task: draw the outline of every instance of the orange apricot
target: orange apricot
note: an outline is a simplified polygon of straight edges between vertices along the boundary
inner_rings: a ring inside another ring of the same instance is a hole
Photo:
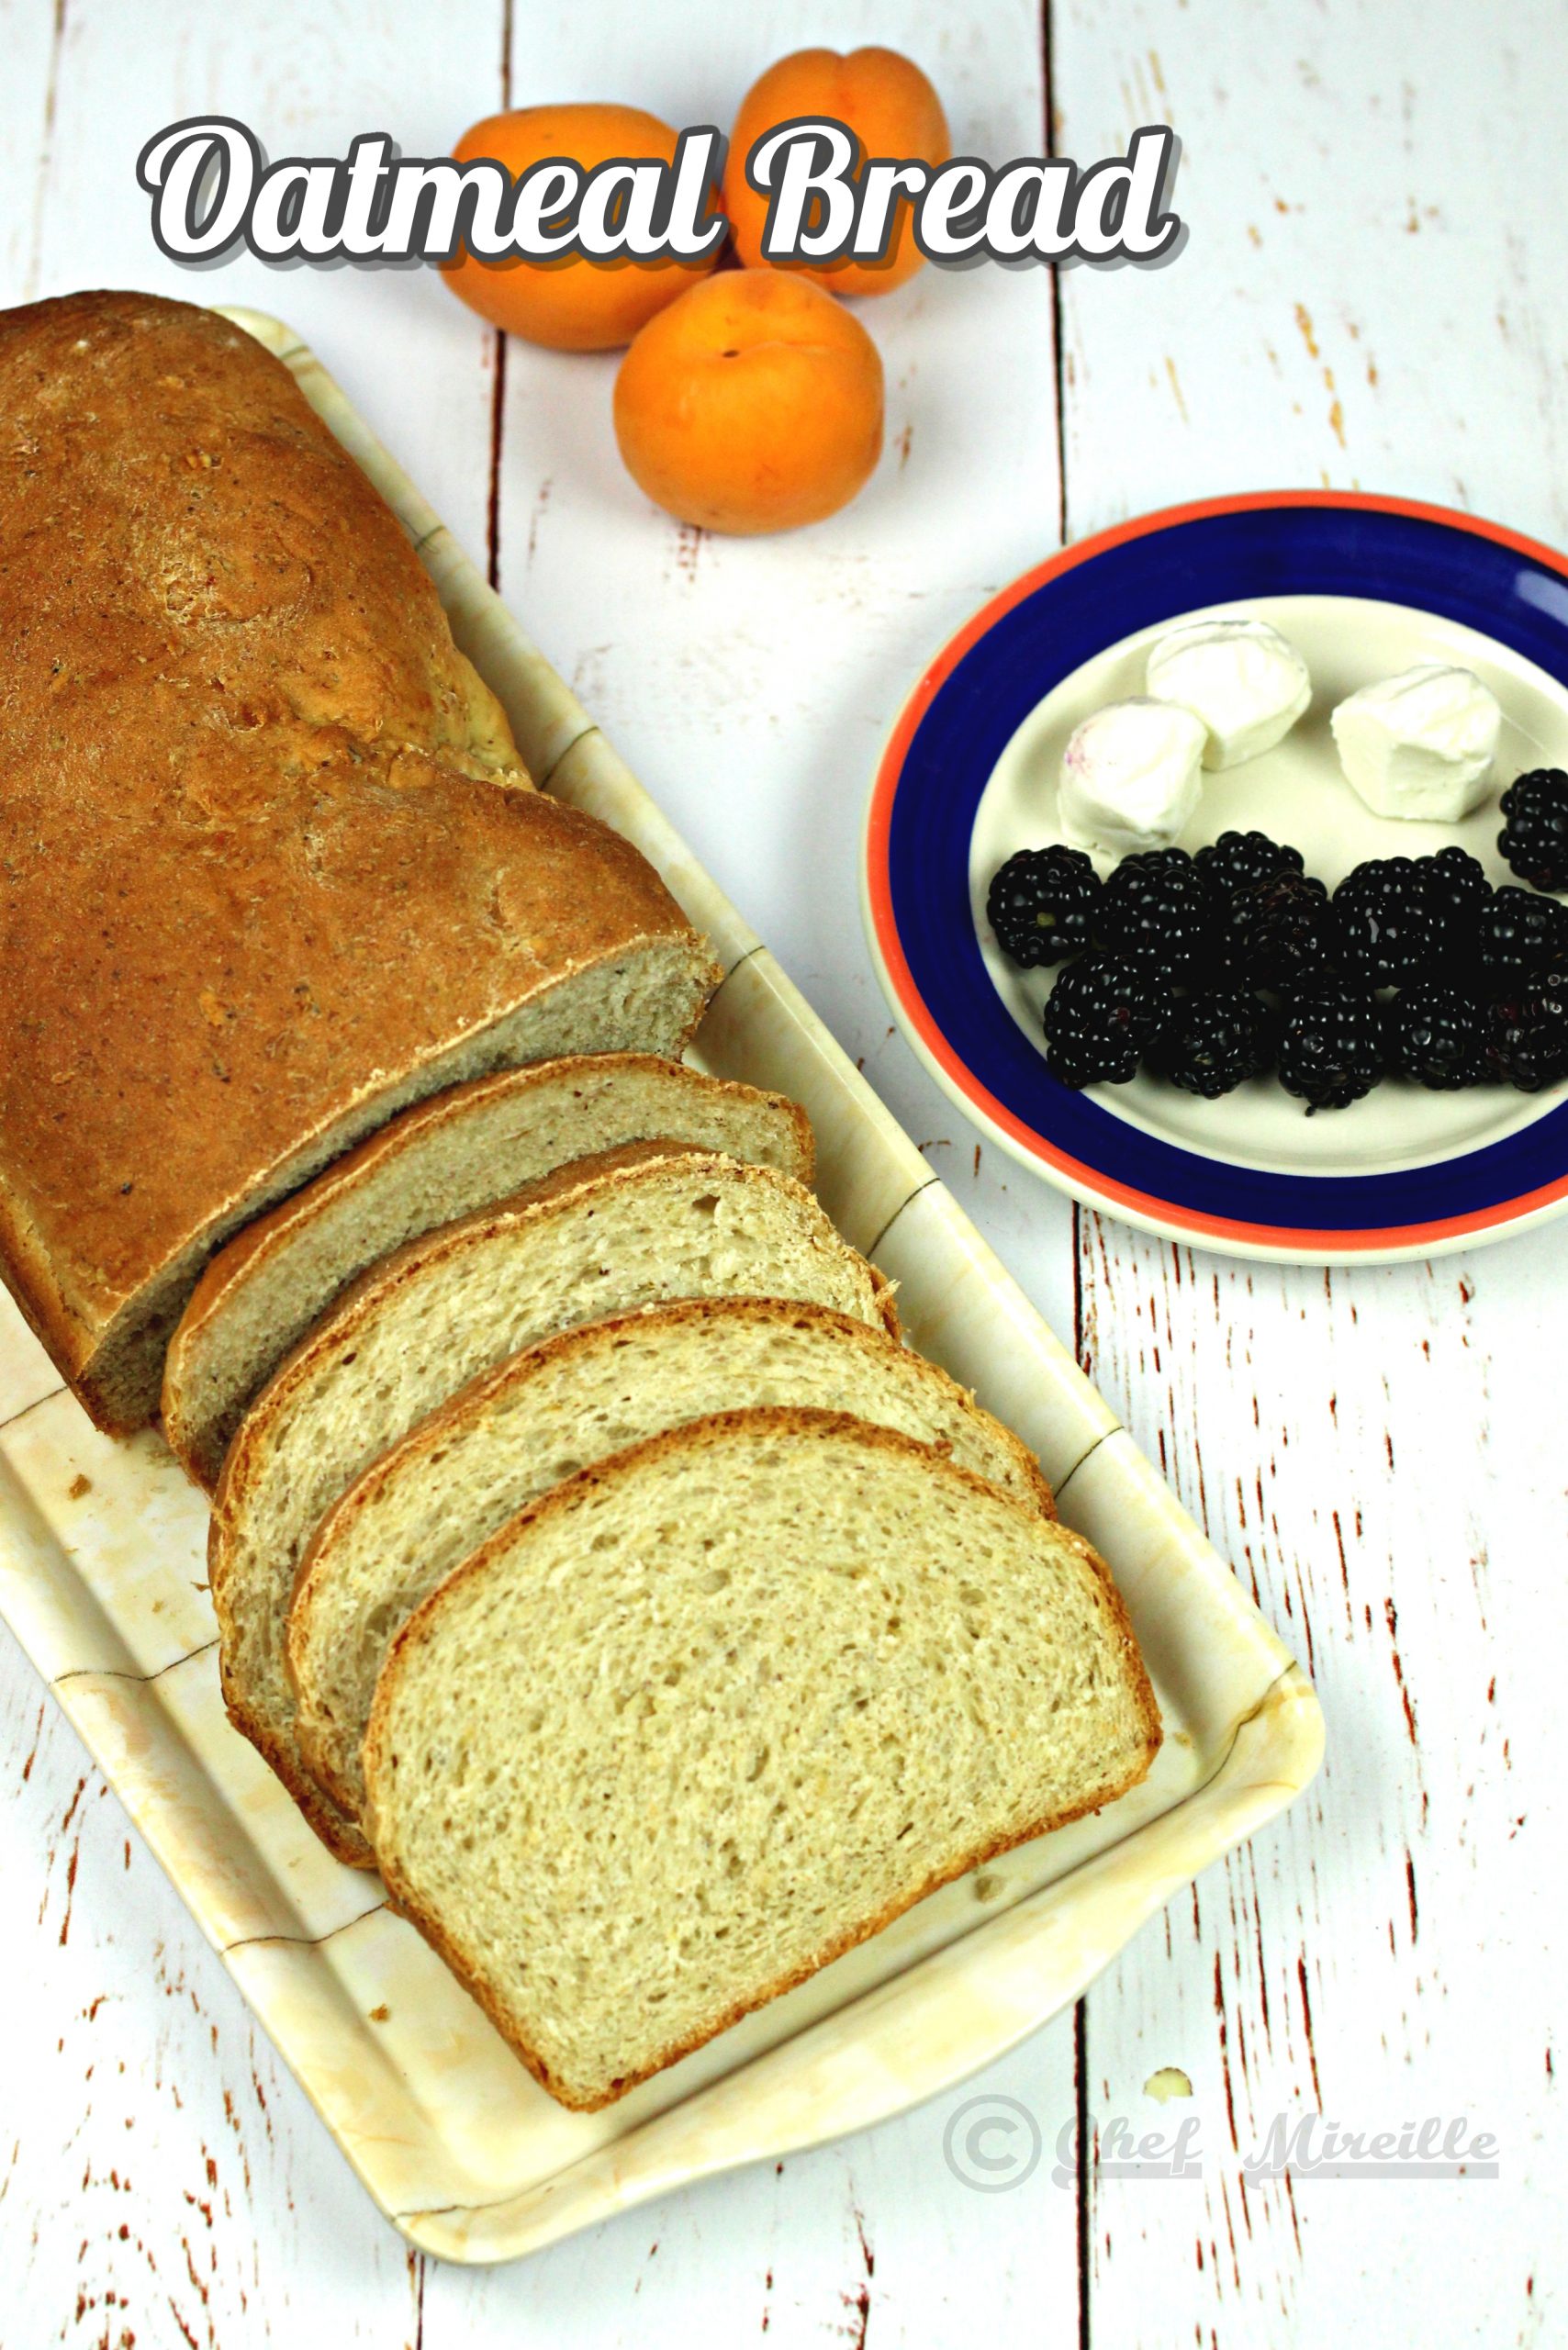
[[[883,371],[876,346],[855,317],[809,280],[764,269],[723,271],[695,285],[643,328],[622,364],[614,391],[614,430],[626,467],[651,499],[685,522],[733,534],[757,534],[791,529],[830,516],[855,496],[875,467],[882,442]]]
[[[756,141],[778,126],[806,116],[842,122],[858,140],[863,157],[924,161],[935,166],[948,160],[951,151],[947,123],[938,95],[922,69],[902,54],[882,47],[866,47],[844,56],[828,49],[805,49],[781,60],[764,73],[744,98],[731,137],[722,188],[738,256],[747,267],[765,265],[760,247],[769,198],[751,186],[745,176],[745,160]],[[885,294],[909,279],[924,259],[913,238],[910,200],[902,193],[895,201],[894,231],[886,260],[877,263],[799,262],[777,266],[807,272],[840,295]]]
[[[492,323],[528,341],[560,350],[604,350],[627,344],[645,323],[714,264],[718,252],[700,263],[600,263],[580,255],[559,261],[487,263],[466,254],[442,271],[454,293]],[[667,124],[638,109],[607,103],[532,106],[487,118],[465,132],[453,151],[460,162],[493,157],[515,177],[546,159],[565,158],[588,170],[610,160],[651,158],[673,162],[678,134]]]

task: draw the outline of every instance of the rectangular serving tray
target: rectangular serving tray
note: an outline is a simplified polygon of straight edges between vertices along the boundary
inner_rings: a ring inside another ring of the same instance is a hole
[[[462,2263],[510,2259],[689,2179],[827,2140],[908,2109],[992,2060],[1078,1996],[1147,1918],[1194,1874],[1290,1803],[1322,1755],[1323,1720],[1310,1684],[1215,1551],[781,970],[679,841],[583,710],[297,335],[262,313],[226,312],[276,355],[395,510],[442,594],[456,639],[506,706],[529,769],[549,791],[601,817],[638,845],[717,950],[727,971],[691,1058],[709,1071],[783,1090],[806,1106],[819,1139],[821,1197],[845,1233],[895,1280],[910,1340],[969,1385],[1036,1450],[1067,1518],[1105,1552],[1125,1595],[1165,1715],[1166,1743],[1148,1782],[1103,1813],[1007,1855],[929,1898],[871,1941],[604,2112],[570,2114],[545,2097],[415,1931],[387,1909],[377,1881],[333,1863],[222,1709],[205,1566],[207,1509],[154,1431],[119,1442],[94,1431],[7,1299],[0,1298],[0,1608],[380,2209],[422,2251]]]

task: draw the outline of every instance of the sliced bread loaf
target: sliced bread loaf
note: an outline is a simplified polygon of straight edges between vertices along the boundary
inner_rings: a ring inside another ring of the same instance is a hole
[[[588,1049],[681,1053],[720,971],[646,859],[588,815],[524,787],[498,707],[455,650],[433,586],[393,515],[274,357],[213,312],[143,294],[88,293],[0,313],[0,408],[17,461],[0,475],[0,1276],[100,1427],[134,1429],[156,1412],[167,1342],[207,1261],[241,1227],[414,1101],[497,1069]]]
[[[765,1293],[827,1305],[875,1325],[895,1325],[888,1285],[840,1238],[812,1194],[787,1175],[714,1156],[644,1143],[558,1170],[501,1205],[425,1236],[364,1273],[263,1390],[228,1451],[208,1537],[211,1588],[219,1625],[223,1689],[232,1719],[262,1750],[341,1857],[370,1864],[364,1841],[322,1796],[298,1756],[284,1648],[286,1614],[302,1555],[324,1512],[380,1453],[485,1368],[564,1327],[681,1297]]]
[[[847,1413],[923,1441],[1048,1516],[1055,1513],[1048,1487],[1028,1450],[939,1369],[864,1323],[816,1307],[754,1297],[689,1301],[580,1327],[545,1341],[479,1378],[375,1462],[325,1516],[303,1561],[288,1617],[287,1662],[297,1697],[298,1741],[308,1767],[350,1818],[363,1810],[362,1742],[378,1673],[391,1641],[410,1612],[449,1572],[518,1511],[586,1466],[679,1424],[736,1407],[790,1404]]]
[[[814,1169],[812,1135],[804,1112],[778,1095],[708,1078],[677,1062],[637,1054],[606,1053],[548,1061],[461,1085],[408,1111],[231,1241],[209,1265],[186,1308],[168,1351],[162,1391],[164,1433],[189,1474],[210,1493],[245,1405],[339,1292],[368,1265],[424,1232],[500,1200],[558,1166],[639,1140],[661,1138],[772,1166],[809,1184]]]
[[[588,1470],[509,1524],[425,1601],[398,1635],[379,1681],[365,1746],[369,1823],[386,1886],[551,2094],[575,2109],[600,2107],[883,1926],[927,1893],[1000,1852],[1111,1801],[1144,1776],[1159,1742],[1159,1713],[1121,1602],[1103,1567],[1079,1538],[904,1436],[838,1416],[763,1409],[690,1424]]]

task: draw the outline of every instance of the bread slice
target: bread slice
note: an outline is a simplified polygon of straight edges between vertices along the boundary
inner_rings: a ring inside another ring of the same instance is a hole
[[[1159,1714],[1124,1608],[1105,1569],[1081,1539],[905,1436],[835,1415],[770,1409],[725,1414],[654,1438],[559,1486],[499,1532],[425,1600],[398,1635],[379,1680],[366,1740],[367,1818],[388,1892],[466,1984],[542,2085],[566,2106],[599,2108],[888,1923],[928,1892],[999,1852],[1114,1800],[1146,1774],[1159,1742]]]
[[[377,1456],[480,1371],[554,1331],[682,1296],[772,1294],[830,1306],[877,1326],[897,1326],[888,1286],[838,1236],[810,1192],[781,1172],[650,1142],[588,1159],[543,1179],[506,1203],[425,1236],[363,1275],[263,1390],[229,1449],[215,1502],[208,1552],[225,1696],[232,1719],[263,1751],[339,1856],[369,1865],[369,1849],[317,1789],[298,1754],[284,1649],[285,1621],[300,1560],[323,1514]]]
[[[584,1467],[672,1427],[731,1408],[788,1404],[844,1412],[920,1439],[1049,1516],[1055,1513],[1049,1489],[1028,1449],[939,1369],[867,1325],[819,1307],[752,1298],[689,1301],[581,1327],[545,1341],[485,1374],[377,1460],[325,1516],[302,1563],[287,1623],[287,1662],[297,1698],[298,1740],[307,1766],[348,1817],[359,1818],[364,1799],[361,1749],[377,1676],[391,1641],[410,1612],[454,1567],[519,1510]]]
[[[706,1077],[682,1064],[644,1055],[605,1053],[554,1060],[472,1081],[410,1109],[231,1241],[208,1266],[174,1336],[163,1375],[164,1433],[190,1476],[208,1491],[215,1489],[224,1453],[248,1402],[339,1292],[368,1265],[426,1231],[498,1201],[558,1166],[642,1139],[665,1139],[778,1168],[809,1186],[813,1171],[813,1143],[805,1113],[778,1095]]]
[[[211,311],[143,294],[88,293],[0,313],[0,408],[17,461],[0,475],[0,1275],[88,1411],[106,1429],[133,1429],[157,1411],[167,1341],[207,1261],[237,1230],[414,1101],[496,1069],[582,1050],[629,1049],[679,1056],[721,973],[649,862],[602,823],[526,787],[498,706],[456,652],[434,588],[393,514],[272,355]]]

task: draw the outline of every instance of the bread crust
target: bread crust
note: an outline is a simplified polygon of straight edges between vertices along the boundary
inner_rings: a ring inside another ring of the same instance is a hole
[[[269,1759],[269,1763],[313,1831],[337,1861],[359,1871],[374,1871],[377,1864],[374,1852],[358,1822],[346,1817],[308,1772],[293,1767],[281,1768]]]
[[[7,462],[0,478],[0,1275],[94,1418],[117,1432],[140,1424],[155,1406],[160,1348],[203,1262],[236,1227],[407,1103],[451,1081],[454,1059],[564,979],[671,948],[689,990],[689,1034],[719,970],[648,863],[604,825],[528,788],[498,706],[453,644],[435,591],[390,511],[271,355],[215,314],[149,296],[88,293],[0,315],[0,405],[7,419]]]
[[[1159,1712],[1124,1602],[1104,1561],[1081,1535],[1061,1528],[1097,1577],[1128,1676],[1143,1730],[1141,1749],[1120,1783],[1103,1795],[1067,1806],[1000,1838],[982,1840],[948,1866],[933,1873],[916,1888],[825,1942],[812,1957],[733,2005],[709,2025],[663,2050],[655,2060],[616,2082],[604,2095],[578,2098],[559,2081],[476,1975],[465,1957],[384,1853],[377,1860],[393,1908],[409,1921],[464,1985],[534,2078],[559,2102],[573,2110],[592,2111],[609,2105],[884,1929],[930,1894],[1003,1853],[1117,1800],[1146,1776],[1163,1741]],[[798,1408],[765,1406],[711,1416],[655,1437],[590,1467],[529,1506],[462,1564],[415,1610],[394,1640],[377,1686],[364,1751],[371,1802],[366,1831],[375,1843],[375,1782],[384,1759],[393,1695],[399,1668],[430,1637],[431,1626],[454,1589],[486,1572],[493,1555],[527,1527],[572,1508],[585,1492],[612,1482],[633,1465],[683,1449],[722,1443],[735,1430],[835,1437],[851,1431],[863,1442],[922,1460],[930,1474],[951,1480],[1002,1506],[1026,1513],[1025,1506],[902,1434],[858,1421],[851,1416]]]
[[[186,1409],[192,1365],[209,1329],[310,1225],[319,1214],[342,1206],[370,1184],[391,1173],[433,1133],[498,1102],[521,1099],[580,1074],[585,1082],[616,1075],[654,1076],[675,1090],[711,1095],[716,1091],[768,1106],[790,1124],[794,1136],[794,1178],[809,1188],[814,1174],[814,1136],[805,1111],[784,1096],[743,1084],[709,1078],[684,1064],[648,1054],[622,1052],[564,1057],[497,1072],[448,1089],[403,1112],[274,1208],[249,1224],[207,1263],[168,1347],[162,1393],[164,1435],[191,1480],[210,1492],[216,1483]]]
[[[220,1678],[230,1719],[257,1747],[316,1825],[320,1807],[330,1801],[301,1762],[255,1712],[228,1670],[238,1626],[232,1594],[235,1520],[269,1436],[297,1387],[330,1355],[352,1341],[363,1320],[427,1267],[465,1248],[476,1238],[544,1212],[561,1197],[588,1189],[609,1190],[635,1182],[655,1163],[710,1171],[728,1185],[784,1187],[822,1215],[813,1196],[787,1175],[679,1145],[647,1142],[593,1156],[554,1170],[502,1202],[421,1237],[372,1267],[346,1288],[332,1309],[287,1357],[251,1406],[226,1456],[214,1499],[207,1540],[208,1580],[220,1638]],[[353,1865],[373,1866],[375,1858],[353,1827],[331,1805],[328,1840],[338,1857]],[[882,1326],[894,1337],[900,1333],[891,1284],[869,1266]]]
[[[837,1346],[868,1355],[886,1351],[889,1336],[847,1315],[814,1304],[748,1297],[683,1300],[558,1332],[480,1374],[376,1460],[326,1515],[299,1562],[288,1611],[285,1657],[297,1692],[312,1603],[327,1583],[331,1547],[379,1499],[389,1479],[414,1459],[440,1452],[456,1428],[525,1382],[546,1380],[563,1360],[588,1353],[612,1352],[622,1333],[686,1327],[716,1328],[744,1321],[775,1327],[781,1320],[830,1336]],[[898,1350],[936,1393],[985,1424],[993,1440],[1007,1453],[1043,1517],[1056,1519],[1055,1498],[1036,1458],[1021,1441],[939,1366],[902,1346]],[[344,1818],[357,1818],[357,1794],[341,1779],[303,1714],[297,1726],[306,1767]]]

